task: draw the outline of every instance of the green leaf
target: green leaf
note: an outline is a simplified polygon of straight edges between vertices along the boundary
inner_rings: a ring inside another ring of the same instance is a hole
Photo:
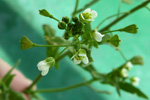
[[[115,35],[106,41],[116,47],[118,47],[121,40],[119,40],[119,38],[117,34]]]
[[[16,75],[9,75],[7,79],[5,81],[6,86],[9,87],[12,81],[15,76]]]
[[[140,56],[137,56],[133,57],[130,61],[133,63],[131,64],[138,65],[144,65],[144,62],[142,57]]]
[[[44,16],[47,17],[53,18],[53,17],[47,10],[43,9],[41,10],[39,10],[39,14]]]
[[[137,33],[138,26],[137,28],[136,24],[131,24],[133,25],[130,25],[120,30],[122,31],[135,34]]]
[[[121,96],[120,89],[120,87],[118,83],[119,83],[119,77],[115,76],[117,77],[114,77],[113,85],[116,87],[116,90],[119,96]]]
[[[138,96],[143,98],[148,99],[148,97],[140,90],[132,85],[128,83],[120,82],[119,85],[121,89],[125,91],[133,94],[137,94]]]
[[[22,93],[13,91],[14,90],[9,90],[9,95],[8,100],[25,100],[25,98],[24,98]]]
[[[34,43],[25,36],[23,36],[20,42],[21,46],[22,51],[23,50],[28,49],[34,47]]]
[[[43,25],[43,28],[45,36],[46,41],[48,45],[66,45],[70,43],[70,42],[64,39],[65,38],[57,37],[55,35],[55,31],[51,26],[47,25]],[[55,57],[57,55],[59,47],[47,47],[47,57]]]
[[[40,96],[39,94],[35,93],[30,93],[29,95],[31,99],[36,100],[43,100]]]
[[[4,83],[10,75],[13,70],[17,67],[18,67],[21,61],[20,58],[15,65],[11,68],[3,78],[4,79],[2,79]]]

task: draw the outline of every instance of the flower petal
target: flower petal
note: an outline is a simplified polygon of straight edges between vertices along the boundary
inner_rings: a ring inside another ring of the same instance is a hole
[[[43,70],[41,73],[42,76],[48,75],[47,74],[49,70]]]
[[[121,75],[124,77],[128,77],[127,70],[128,69],[123,68],[121,71]]]
[[[82,13],[81,12],[80,16],[82,20],[86,20],[85,19]]]
[[[74,59],[74,63],[76,64],[80,64],[81,62],[82,61],[75,58]]]
[[[86,56],[86,51],[84,49],[80,49],[79,52],[78,56]]]
[[[95,34],[93,34],[94,39],[98,42],[101,42],[102,41],[102,37],[105,35],[103,35],[99,32],[95,32]]]
[[[45,60],[40,61],[37,65],[38,69],[39,70],[41,71],[46,68],[47,70],[47,64]]]
[[[84,19],[89,22],[95,21],[94,20],[94,19]]]
[[[127,62],[126,65],[126,67],[129,71],[133,66],[131,62]]]
[[[90,10],[92,9],[88,8],[84,10],[83,13],[90,13],[92,11]]]
[[[86,57],[85,55],[82,59],[82,61],[84,64],[88,64],[89,62],[87,55]]]
[[[97,12],[94,10],[91,11],[92,18],[96,18],[97,16]]]

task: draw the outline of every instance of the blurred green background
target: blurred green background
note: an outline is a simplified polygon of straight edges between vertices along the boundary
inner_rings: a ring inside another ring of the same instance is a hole
[[[57,29],[57,22],[51,19],[39,15],[38,10],[41,9],[46,9],[57,18],[60,19],[64,16],[71,16],[71,14],[74,9],[75,4],[75,0],[0,0],[0,57],[6,61],[13,66],[20,57],[22,61],[18,69],[22,71],[27,77],[33,80],[39,73],[36,64],[41,60],[45,59],[45,48],[33,48],[23,51],[20,48],[19,42],[22,36],[24,35],[30,38],[33,42],[41,44],[45,43],[43,34],[42,25],[45,24],[49,24],[57,30],[57,35],[62,36],[63,31]],[[126,33],[117,33],[120,37],[121,41],[120,47],[125,54],[125,56],[129,59],[136,55],[140,55],[143,56],[145,62],[144,66],[134,66],[130,72],[130,76],[139,76],[140,80],[139,88],[150,97],[150,73],[149,75],[150,69],[150,22],[150,13],[147,9],[143,8],[118,23],[110,29],[117,29],[131,24],[135,24],[139,27],[138,34],[135,35]],[[48,75],[42,78],[38,84],[38,88],[54,88],[63,87],[77,83],[81,82],[86,79],[90,79],[91,77],[89,73],[80,68],[71,61],[67,56],[66,58],[60,61],[60,66],[59,71],[53,68]],[[145,100],[134,95],[121,91],[122,96],[120,98],[117,94],[115,88],[108,85],[104,85],[97,83],[91,84],[96,88],[102,90],[107,90],[113,93],[112,95],[100,94],[93,91],[87,87],[83,87],[63,92],[41,94],[45,100],[128,100]],[[102,45],[97,49],[93,49],[92,55],[94,59],[94,64],[99,72],[105,73],[109,72],[114,68],[120,65],[125,62],[119,53],[115,49],[108,45]],[[98,12],[98,16],[94,22],[92,22],[93,28],[101,21],[105,18],[118,12],[117,10],[118,8],[119,0],[101,0],[96,4],[90,7]],[[132,8],[141,3],[142,0],[133,0],[133,5],[122,4],[121,12],[127,11]],[[92,0],[80,0],[79,8],[83,8],[81,7]],[[104,26],[110,23],[114,19],[110,19],[102,25]]]

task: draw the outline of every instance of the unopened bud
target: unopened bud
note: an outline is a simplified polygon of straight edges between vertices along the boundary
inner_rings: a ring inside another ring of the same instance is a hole
[[[59,21],[58,26],[59,29],[65,29],[66,27],[66,23],[63,21]]]
[[[66,24],[67,23],[69,22],[69,18],[67,16],[63,16],[65,17],[62,17],[62,22],[63,20]]]

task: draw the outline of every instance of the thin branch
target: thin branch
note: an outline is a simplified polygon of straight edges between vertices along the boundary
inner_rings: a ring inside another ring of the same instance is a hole
[[[129,15],[142,8],[143,6],[144,8],[146,4],[147,5],[150,1],[150,0],[146,1],[143,3],[130,10],[129,13],[127,13],[121,16],[117,19],[112,22],[111,23],[100,30],[99,31],[99,32],[103,32],[107,30],[114,25]]]

